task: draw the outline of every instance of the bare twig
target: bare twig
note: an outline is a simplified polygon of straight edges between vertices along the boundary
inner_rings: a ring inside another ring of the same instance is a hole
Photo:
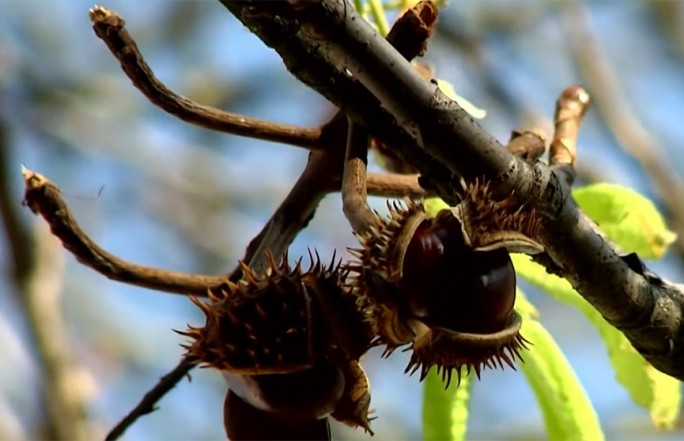
[[[428,0],[422,0],[404,12],[397,20],[392,27],[386,38],[398,51],[405,59],[410,60],[416,57],[424,55],[427,49],[427,42],[434,31],[437,22],[438,12],[438,8],[434,1]]]
[[[574,168],[577,154],[577,138],[581,121],[590,104],[590,96],[584,89],[578,86],[572,86],[565,89],[557,100],[554,121],[555,130],[550,147],[549,165],[556,169],[557,174],[562,171],[569,186],[574,182],[575,174]]]
[[[546,135],[543,131],[537,130],[514,130],[506,147],[511,154],[519,158],[529,162],[533,162],[542,156],[546,150]]]
[[[153,412],[157,410],[156,403],[178,383],[185,377],[189,377],[189,372],[196,366],[196,362],[185,357],[173,370],[161,377],[159,382],[145,394],[141,401],[107,434],[106,441],[112,441],[117,439],[140,417]]]
[[[671,221],[671,225],[678,237],[675,246],[680,256],[684,256],[684,183],[676,175],[664,159],[658,142],[640,121],[620,86],[619,78],[609,63],[590,27],[588,13],[582,5],[576,2],[558,2],[563,11],[572,54],[587,87],[591,92],[593,101],[597,110],[625,152],[637,159],[645,171],[654,190],[665,204]]]
[[[320,128],[303,128],[256,119],[199,104],[172,91],[158,80],[144,59],[135,42],[124,26],[125,22],[115,13],[101,6],[90,9],[90,16],[96,35],[103,40],[120,63],[123,70],[133,83],[152,103],[184,121],[214,130],[244,136],[298,146],[310,149],[320,148]]]
[[[398,174],[382,174],[368,173],[366,182],[368,195],[395,198],[405,198],[403,197],[416,198],[434,196],[434,194],[422,188],[418,181],[419,175],[415,174],[408,175]]]
[[[70,210],[62,198],[59,189],[44,176],[24,168],[23,171],[26,187],[24,202],[35,214],[40,214],[49,224],[53,234],[61,240],[64,247],[72,253],[80,262],[111,279],[156,290],[187,295],[206,296],[207,288],[219,285],[225,281],[225,276],[208,276],[169,271],[135,264],[115,256],[101,248],[86,235],[75,220]]]
[[[367,202],[366,171],[369,136],[367,130],[349,120],[343,180],[341,190],[343,206],[343,211],[354,232],[359,233],[366,232],[375,225],[375,218]]]
[[[610,243],[597,234],[570,196],[570,190],[551,169],[539,163],[531,165],[512,156],[496,139],[486,132],[456,103],[444,96],[435,85],[423,79],[403,58],[342,0],[322,0],[318,2],[237,2],[221,0],[222,4],[267,44],[277,51],[293,74],[347,112],[357,123],[366,125],[371,133],[392,144],[401,157],[413,163],[445,202],[458,199],[453,176],[462,176],[468,181],[482,175],[492,182],[492,189],[499,194],[510,194],[513,190],[519,202],[537,211],[542,222],[539,238],[552,260],[581,295],[601,313],[612,325],[621,330],[634,346],[655,368],[684,380],[684,292],[679,286],[646,275],[626,263]],[[277,26],[269,17],[279,16]]]

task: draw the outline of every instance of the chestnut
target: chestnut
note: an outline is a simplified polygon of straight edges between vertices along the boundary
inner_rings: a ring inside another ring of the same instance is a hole
[[[464,332],[494,332],[503,328],[509,318],[515,302],[516,279],[514,267],[506,249],[497,249],[490,251],[475,251],[466,245],[460,228],[451,228],[438,220],[426,220],[417,228],[407,247],[402,265],[402,276],[398,289],[409,302],[409,310],[428,324]]]
[[[291,423],[301,423],[321,419],[329,415],[333,412],[345,389],[345,378],[342,370],[331,362],[324,360],[309,368],[301,369],[291,373],[258,375],[238,375],[228,372],[224,373],[229,388],[245,402],[258,409],[265,411],[282,420]]]
[[[284,421],[268,412],[259,409],[247,403],[231,390],[228,390],[224,403],[223,413],[224,417],[224,425],[227,437],[232,441],[253,440],[290,440],[294,441],[303,440],[326,440],[331,439],[329,423],[327,418],[301,423],[295,423]]]

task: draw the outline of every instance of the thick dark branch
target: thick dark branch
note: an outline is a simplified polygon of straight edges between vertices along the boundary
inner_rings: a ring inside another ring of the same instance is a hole
[[[347,112],[356,122],[366,125],[371,133],[390,143],[398,153],[418,168],[440,196],[449,202],[458,200],[458,189],[452,175],[462,175],[467,181],[479,176],[488,178],[497,192],[503,194],[514,190],[521,202],[533,208],[542,217],[543,227],[538,239],[566,278],[612,324],[622,330],[635,347],[658,369],[684,380],[684,334],[681,327],[684,293],[672,284],[657,284],[631,269],[607,242],[595,233],[570,196],[569,188],[545,166],[538,164],[533,167],[513,157],[454,102],[448,99],[431,83],[422,79],[402,56],[397,52],[342,0],[323,0],[319,2],[241,2],[220,0],[228,9],[267,44],[279,53],[293,74]]]

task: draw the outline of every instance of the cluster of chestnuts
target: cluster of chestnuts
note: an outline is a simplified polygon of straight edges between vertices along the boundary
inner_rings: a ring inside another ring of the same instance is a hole
[[[536,253],[543,249],[534,239],[540,226],[534,212],[514,207],[509,198],[496,200],[485,184],[464,185],[463,200],[455,207],[442,210],[434,218],[428,217],[422,204],[407,200],[405,206],[389,205],[389,217],[376,216],[376,226],[357,236],[362,248],[349,250],[356,258],[345,264],[333,260],[327,267],[311,256],[312,266],[305,271],[299,262],[291,268],[285,255],[278,264],[270,255],[270,268],[262,275],[243,265],[243,278],[237,283],[228,282],[209,292],[209,301],[192,300],[206,315],[206,325],[180,332],[193,340],[186,348],[188,355],[199,362],[222,371],[229,385],[224,414],[229,439],[283,439],[286,432],[291,439],[328,438],[327,416],[370,432],[369,416],[370,392],[368,380],[358,360],[372,345],[385,345],[387,356],[398,347],[408,345],[412,353],[406,372],[421,370],[421,381],[434,365],[448,385],[455,370],[459,383],[464,369],[480,375],[481,368],[512,365],[527,341],[519,334],[522,319],[515,311],[516,275],[508,252]]]

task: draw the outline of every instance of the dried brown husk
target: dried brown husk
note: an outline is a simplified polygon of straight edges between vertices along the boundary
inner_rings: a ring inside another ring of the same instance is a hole
[[[193,340],[190,344],[184,345],[187,355],[205,366],[240,375],[262,375],[295,373],[315,365],[323,360],[332,361],[343,371],[345,379],[345,390],[333,414],[352,426],[360,426],[370,432],[368,413],[370,398],[370,386],[357,359],[370,347],[371,335],[369,327],[360,319],[353,298],[346,294],[343,282],[348,270],[332,260],[329,266],[322,265],[319,258],[311,256],[312,264],[308,270],[303,270],[300,259],[293,268],[289,266],[286,255],[278,265],[269,254],[270,268],[262,275],[257,274],[242,263],[243,278],[237,283],[228,281],[222,286],[208,292],[209,301],[205,303],[197,298],[191,299],[204,313],[206,321],[203,327],[189,326],[187,330],[179,333]],[[331,318],[324,315],[332,311],[340,317]],[[345,324],[346,329],[341,329],[335,324]]]

